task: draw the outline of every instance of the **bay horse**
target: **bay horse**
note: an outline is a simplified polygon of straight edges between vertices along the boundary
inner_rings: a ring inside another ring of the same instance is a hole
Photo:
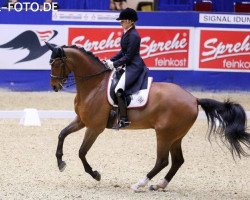
[[[157,145],[157,156],[155,165],[146,176],[130,187],[135,191],[142,187],[146,186],[152,178],[168,165],[169,161],[169,154],[171,154],[171,167],[165,177],[156,184],[149,187],[150,190],[164,189],[169,183],[178,170],[184,162],[181,145],[183,138],[191,128],[198,116],[199,106],[204,110],[207,117],[208,125],[208,137],[210,140],[211,135],[218,135],[231,152],[233,157],[237,156],[239,157],[248,155],[247,151],[250,147],[250,135],[247,131],[247,120],[245,111],[241,105],[228,100],[221,102],[211,99],[198,99],[178,85],[170,83],[152,83],[147,104],[142,108],[128,109],[128,115],[131,125],[125,129],[154,129],[156,133]],[[66,136],[83,128],[86,127],[85,136],[79,151],[79,156],[86,172],[90,174],[95,180],[100,181],[101,177],[99,172],[93,170],[86,158],[87,153],[97,138],[104,130],[107,126],[108,117],[112,106],[107,102],[107,84],[111,72],[98,58],[81,48],[74,46],[66,46],[56,47],[46,43],[49,48],[52,52],[50,60],[51,70],[51,77],[50,84],[55,92],[61,90],[72,72],[76,89],[76,95],[74,101],[74,105],[76,116],[74,120],[59,133],[58,140],[58,144],[56,152],[57,163],[60,171],[65,170],[66,164],[62,159],[63,153],[63,144]]]

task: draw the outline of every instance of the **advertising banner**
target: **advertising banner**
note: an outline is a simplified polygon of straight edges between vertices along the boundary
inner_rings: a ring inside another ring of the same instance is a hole
[[[5,30],[0,33],[0,69],[35,70],[43,70],[50,69],[49,60],[51,52],[44,43],[49,42],[53,45],[61,45],[66,44],[67,38],[67,30],[62,26],[31,25],[27,26],[21,25],[0,25],[0,30]]]
[[[199,68],[202,69],[229,71],[239,71],[250,72],[250,31],[223,30],[217,30],[200,30],[200,40],[199,63]]]
[[[137,24],[137,29],[141,37],[141,46],[140,53],[146,64],[150,69],[150,76],[154,76],[154,81],[169,82],[196,89],[229,90],[239,90],[250,91],[249,79],[250,71],[250,15],[231,13],[162,12],[138,12],[139,20]],[[37,12],[31,9],[20,12],[15,11],[1,10],[0,23],[0,88],[2,87],[13,90],[33,91],[50,90],[49,78],[50,71],[49,60],[52,52],[46,47],[45,42],[49,42],[54,46],[71,45],[76,45],[92,52],[102,60],[111,58],[121,50],[120,43],[123,32],[119,23],[115,20],[119,12],[79,11]]]
[[[200,23],[215,24],[223,24],[221,25],[230,24],[245,25],[250,25],[250,15],[246,15],[240,14],[241,15],[229,14],[216,14],[204,13],[200,13],[199,16],[199,21]]]
[[[190,31],[188,28],[184,29],[152,28],[146,28],[138,27],[137,29],[141,37],[141,46],[140,53],[146,64],[149,68],[154,69],[188,69],[189,49],[189,45]],[[91,51],[102,60],[103,59],[108,59],[118,53],[121,48],[120,43],[123,32],[123,30],[119,28],[111,28],[103,27],[105,28],[98,27],[94,28],[84,27],[70,27],[69,30],[68,45],[76,45],[80,47],[84,47],[84,50]]]
[[[52,20],[55,21],[67,21],[92,22],[115,22],[116,18],[118,18],[119,14],[120,13],[104,12],[82,12],[58,11],[54,11],[52,14]]]

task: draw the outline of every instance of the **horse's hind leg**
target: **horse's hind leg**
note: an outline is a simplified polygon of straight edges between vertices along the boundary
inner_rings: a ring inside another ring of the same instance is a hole
[[[56,153],[57,161],[59,170],[62,172],[65,168],[66,166],[66,164],[63,160],[62,162],[63,150],[63,144],[66,137],[67,136],[72,133],[77,131],[81,129],[85,126],[81,121],[79,117],[77,116],[70,124],[61,131],[58,137],[58,143]]]
[[[182,138],[178,140],[177,140],[171,147],[170,151],[171,155],[172,164],[170,169],[166,176],[165,175],[164,179],[160,180],[158,184],[156,185],[151,185],[149,189],[152,190],[158,190],[159,188],[163,189],[166,187],[173,177],[184,162],[184,160],[182,152],[181,144]]]
[[[138,191],[139,188],[142,187],[146,186],[148,182],[164,168],[168,165],[168,162],[169,152],[172,142],[171,143],[172,138],[167,137],[163,134],[167,131],[157,131],[157,159],[154,168],[149,172],[145,178],[141,180],[137,183],[131,186],[131,189],[135,190],[133,191]]]

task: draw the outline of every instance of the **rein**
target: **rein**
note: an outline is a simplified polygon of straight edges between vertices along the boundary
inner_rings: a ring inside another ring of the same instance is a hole
[[[89,75],[83,76],[84,77],[79,76],[75,76],[75,78],[79,78],[80,80],[85,81],[97,76],[102,74],[108,71],[112,71],[111,70],[107,68],[97,73]]]
[[[61,60],[62,64],[63,64],[62,69],[60,75],[61,76],[56,76],[52,74],[50,74],[51,79],[57,79],[62,81],[61,85],[63,86],[63,85],[66,81],[67,79],[72,78],[78,78],[79,81],[86,81],[91,79],[102,74],[106,73],[107,71],[111,71],[110,69],[105,67],[105,69],[97,73],[91,74],[92,75],[81,76],[77,76],[71,77],[65,76],[66,65],[65,61],[67,60],[67,57],[61,57],[63,58],[59,58],[51,59],[50,61],[50,65],[51,65],[57,60]],[[65,86],[63,87],[67,88],[76,84],[76,80],[75,82],[70,84],[70,85]]]

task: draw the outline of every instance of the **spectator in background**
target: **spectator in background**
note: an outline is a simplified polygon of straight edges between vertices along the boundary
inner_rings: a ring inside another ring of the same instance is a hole
[[[113,10],[124,10],[127,6],[127,1],[125,0],[110,0],[110,9]]]
[[[13,9],[14,5],[19,1],[17,0],[7,0],[5,4],[4,3],[3,8],[8,8],[10,5]]]

